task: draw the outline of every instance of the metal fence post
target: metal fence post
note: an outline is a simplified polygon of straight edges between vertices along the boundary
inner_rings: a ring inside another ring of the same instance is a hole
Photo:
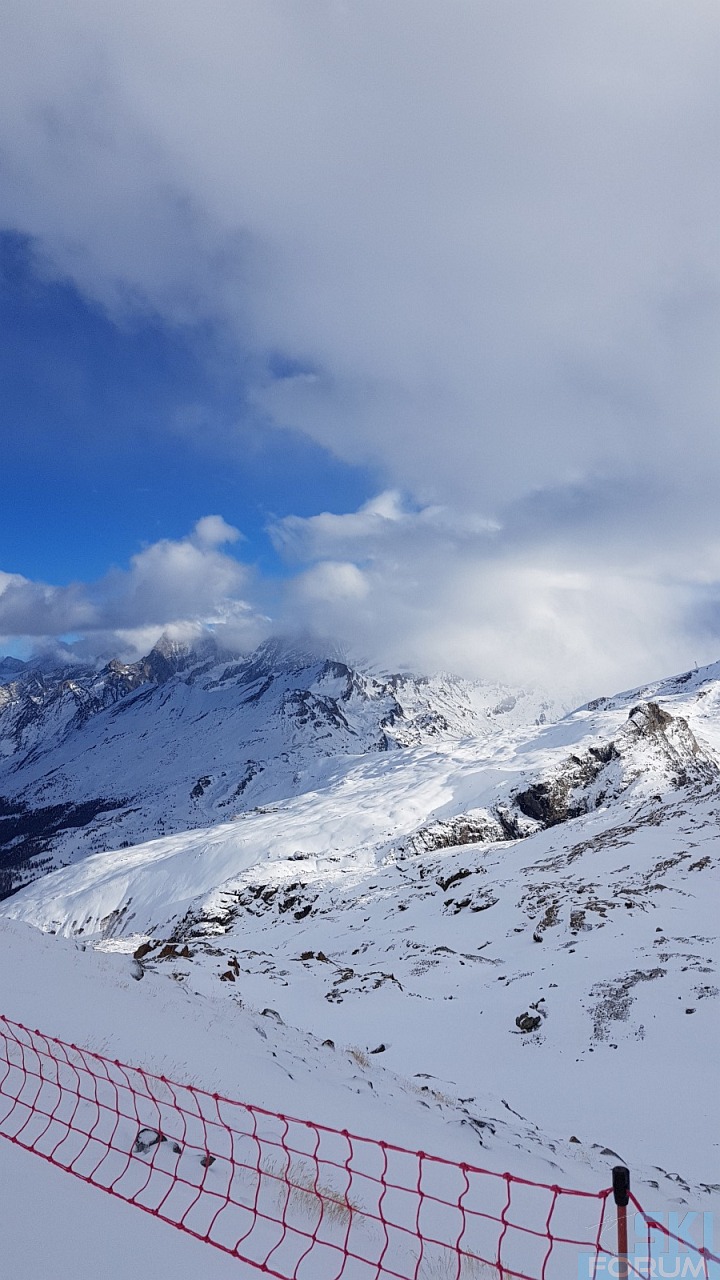
[[[620,1165],[613,1168],[612,1175],[612,1186],[614,1201],[617,1208],[617,1238],[618,1280],[628,1280],[628,1246],[627,1207],[629,1203],[630,1185],[630,1171],[624,1166]]]

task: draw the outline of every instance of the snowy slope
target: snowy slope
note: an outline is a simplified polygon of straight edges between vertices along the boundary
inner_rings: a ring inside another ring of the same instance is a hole
[[[0,893],[4,894],[56,866],[100,850],[111,849],[156,835],[202,827],[323,784],[340,760],[401,751],[413,745],[451,741],[464,736],[486,739],[551,715],[549,703],[537,694],[439,677],[432,679],[365,672],[279,641],[268,642],[246,659],[229,658],[209,639],[193,650],[164,640],[142,661],[127,667],[115,661],[98,672],[74,668],[56,671],[30,666],[0,685]]]
[[[719,1203],[717,1106],[713,1081],[719,1052],[717,915],[720,772],[717,765],[719,672],[714,669],[583,707],[558,723],[344,759],[335,758],[310,790],[220,824],[92,857],[30,886],[2,905],[6,916],[124,953],[138,949],[148,978],[173,976],[188,1001],[277,1011],[293,1033],[360,1047],[370,1070],[379,1061],[465,1122],[491,1151],[490,1134],[476,1122],[490,1119],[497,1136],[501,1120],[531,1128],[560,1162],[612,1159],[615,1152],[656,1182],[659,1199],[707,1209]],[[533,1159],[526,1137],[515,1150]]]
[[[3,1274],[16,1280],[126,1280],[151,1274],[154,1280],[175,1280],[184,1275],[198,1276],[205,1280],[257,1280],[258,1272],[170,1227],[46,1164],[33,1154],[0,1139],[0,1178],[3,1189]]]
[[[564,1142],[551,1142],[499,1104],[496,1116],[467,1098],[463,1104],[420,1080],[405,1080],[387,1069],[379,1056],[365,1056],[351,1045],[324,1045],[311,1035],[286,1026],[270,1013],[246,1007],[219,994],[202,998],[150,971],[137,982],[128,956],[84,951],[71,942],[43,937],[22,925],[7,922],[0,936],[0,1005],[10,1016],[123,1061],[137,1062],[176,1081],[201,1084],[266,1107],[408,1145],[500,1170],[510,1168],[529,1177],[595,1190],[607,1183],[608,1154]],[[150,1274],[162,1280],[193,1273],[214,1280],[257,1273],[53,1168],[0,1138],[0,1173],[3,1177],[3,1265],[16,1280],[33,1280],[51,1274],[61,1280],[127,1280],[127,1276]],[[668,1203],[677,1201],[675,1185],[663,1179],[661,1192]],[[636,1188],[647,1195],[651,1190],[640,1174]]]

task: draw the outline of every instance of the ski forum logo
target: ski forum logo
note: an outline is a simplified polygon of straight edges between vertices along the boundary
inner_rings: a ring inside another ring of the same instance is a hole
[[[698,1251],[702,1249],[714,1252],[713,1214],[709,1212],[668,1213],[647,1214],[659,1227],[649,1227],[643,1215],[635,1214],[633,1224],[634,1240],[629,1239],[627,1258],[608,1254],[583,1253],[579,1257],[578,1280],[700,1280],[720,1280],[720,1268],[710,1260],[706,1261]]]

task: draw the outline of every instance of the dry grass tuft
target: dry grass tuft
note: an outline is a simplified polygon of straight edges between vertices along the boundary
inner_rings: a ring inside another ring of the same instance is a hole
[[[419,1276],[419,1280],[498,1280],[498,1274],[496,1269],[470,1254],[460,1254],[460,1268],[458,1272],[458,1256],[454,1251],[448,1250],[442,1256],[433,1258],[423,1259]]]
[[[313,1164],[295,1161],[286,1169],[279,1161],[264,1159],[261,1166],[262,1173],[273,1179],[275,1196],[278,1203],[283,1205],[286,1213],[298,1213],[316,1218],[319,1210],[324,1220],[344,1229],[348,1227],[353,1214],[363,1215],[363,1210],[343,1192],[320,1180],[318,1170]]]

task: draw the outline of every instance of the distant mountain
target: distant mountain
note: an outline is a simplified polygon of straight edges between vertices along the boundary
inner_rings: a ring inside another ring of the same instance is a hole
[[[0,897],[59,865],[92,853],[215,822],[320,785],[331,775],[339,759],[387,752],[470,736],[484,738],[553,716],[553,707],[540,694],[452,678],[373,673],[313,652],[309,645],[275,638],[244,658],[221,651],[211,636],[191,646],[163,637],[148,655],[133,664],[113,660],[100,669],[76,664],[57,667],[6,660],[0,687]]]

